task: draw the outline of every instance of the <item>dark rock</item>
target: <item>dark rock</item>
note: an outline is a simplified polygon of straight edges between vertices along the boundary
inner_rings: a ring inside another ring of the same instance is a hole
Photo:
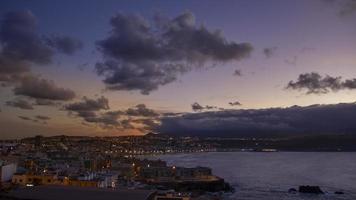
[[[146,184],[150,185],[154,185],[166,188],[167,189],[172,189],[179,192],[186,192],[199,191],[214,192],[218,192],[222,191],[227,192],[234,192],[234,188],[231,185],[224,181],[225,180],[220,178],[216,180],[207,181],[201,180],[203,181],[192,181],[188,180],[184,181],[183,180],[179,181],[165,181],[161,182],[159,181],[154,181],[146,182]]]
[[[298,191],[294,188],[291,188],[287,191],[290,193],[296,193]]]
[[[338,195],[343,194],[345,193],[341,191],[335,191],[334,194],[340,194]]]
[[[306,185],[308,186],[299,186],[299,190],[297,190],[301,193],[305,193],[320,194],[324,194],[324,193],[320,188],[319,186],[312,186]]]

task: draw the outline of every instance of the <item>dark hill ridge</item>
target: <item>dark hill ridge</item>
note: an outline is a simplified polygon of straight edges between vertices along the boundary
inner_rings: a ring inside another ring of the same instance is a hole
[[[305,136],[282,138],[222,138],[205,138],[204,141],[208,141],[214,143],[222,149],[253,149],[257,150],[266,149],[276,149],[280,151],[356,151],[356,135],[317,135],[315,136]]]

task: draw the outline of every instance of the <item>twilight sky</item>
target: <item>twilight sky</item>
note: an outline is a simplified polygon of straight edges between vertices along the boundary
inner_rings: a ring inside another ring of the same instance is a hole
[[[237,135],[306,133],[355,133],[356,127],[352,119],[356,119],[356,29],[356,0],[276,0],[170,1],[56,0],[52,1],[38,0],[0,0],[0,138],[16,138],[37,135],[116,135],[141,134],[150,131],[179,134]]]

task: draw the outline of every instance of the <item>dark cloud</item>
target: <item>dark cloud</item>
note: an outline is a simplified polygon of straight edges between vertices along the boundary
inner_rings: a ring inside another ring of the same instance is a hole
[[[34,98],[37,102],[33,105],[51,105],[56,103],[55,100],[70,100],[74,98],[75,94],[72,90],[61,88],[55,85],[53,81],[30,76],[31,70],[31,65],[36,64],[43,65],[51,63],[54,53],[52,48],[45,42],[44,37],[37,32],[37,19],[30,11],[26,10],[25,11],[13,12],[8,13],[0,20],[0,81],[2,86],[14,86],[13,90],[15,95],[19,95]],[[12,102],[8,102],[8,106],[13,106],[25,109],[33,109],[31,104],[22,100],[20,101]],[[61,38],[57,37],[55,41],[59,40]]]
[[[56,49],[60,52],[68,55],[72,55],[73,54],[78,50],[82,49],[83,45],[83,44],[80,40],[67,36],[51,36],[53,37],[48,37],[47,40],[46,39],[48,45]]]
[[[127,129],[133,129],[136,128],[132,125],[131,121],[133,121],[129,119],[125,119],[121,121],[121,124],[122,128]]]
[[[343,81],[341,77],[332,77],[328,75],[327,74],[324,78],[319,74],[315,72],[310,73],[300,74],[297,80],[295,81],[290,81],[287,86],[286,88],[288,89],[299,90],[306,90],[306,94],[324,94],[329,92],[332,91],[336,92],[337,91],[345,89],[356,89],[356,79],[348,79]]]
[[[349,15],[354,14],[356,13],[356,0],[344,0],[344,2],[341,6],[341,8],[339,12],[340,15],[345,16]]]
[[[120,112],[110,111],[103,113],[97,114],[93,111],[79,111],[78,113],[80,117],[82,117],[84,120],[85,121],[89,123],[93,123],[101,125],[101,127],[106,128],[112,128],[120,126],[120,123],[118,119],[121,114]]]
[[[17,77],[18,79],[18,74],[21,74],[29,71],[30,70],[29,63],[25,61],[21,61],[9,59],[9,58],[3,55],[2,56],[0,51],[0,81],[10,82],[11,81],[16,80]]]
[[[1,87],[12,87],[16,85],[24,76],[24,74],[22,73],[17,73],[19,74],[15,73],[11,74],[7,73],[8,74],[4,73],[2,74],[0,71],[0,81]]]
[[[322,0],[322,1],[332,5],[336,7],[339,10],[337,11],[340,16],[347,16],[352,15],[356,13],[356,0]]]
[[[30,70],[30,63],[47,63],[50,59],[52,55],[51,50],[42,45],[41,38],[35,33],[36,27],[36,20],[32,13],[28,11],[24,11],[22,12],[12,12],[8,13],[1,19],[0,24],[0,81],[8,82],[13,80],[13,76],[27,72]]]
[[[269,58],[272,57],[275,53],[277,51],[278,47],[268,47],[270,48],[264,48],[263,50],[263,54],[267,57],[265,58]]]
[[[13,12],[8,13],[0,20],[0,79],[1,85],[6,87],[10,86],[14,86],[14,90],[15,95],[20,95],[33,98],[37,101],[34,105],[53,105],[57,103],[52,100],[70,100],[75,97],[75,93],[71,90],[58,87],[53,82],[48,80],[30,76],[32,65],[45,65],[51,63],[54,55],[53,47],[52,49],[44,39],[44,37],[37,32],[37,19],[30,11],[26,10],[25,11]],[[28,102],[20,101],[15,102],[8,102],[8,106],[13,106],[25,109],[34,109]],[[57,38],[56,42],[61,38]]]
[[[356,125],[354,121],[356,117],[356,103],[347,103],[345,104],[323,105],[314,105],[305,107],[295,106],[284,108],[254,109],[244,110],[230,110],[206,112],[192,113],[185,114],[173,117],[162,117],[160,126],[156,128],[157,132],[174,135],[217,136],[225,137],[242,136],[268,136],[279,135],[308,134],[327,134],[356,133]]]
[[[28,61],[39,64],[45,64],[50,63],[53,53],[51,49],[44,43],[40,35],[36,32],[37,26],[37,21],[34,15],[29,11],[22,11],[18,12],[10,12],[6,14],[2,21],[0,29],[0,38],[2,49],[2,55],[14,61]]]
[[[51,119],[50,118],[46,116],[38,115],[33,118],[28,117],[24,116],[17,116],[21,119],[26,121],[30,121],[36,123],[47,124],[47,121]]]
[[[50,117],[42,115],[36,115],[35,117],[36,119],[46,121],[52,119]]]
[[[193,14],[189,12],[186,12],[173,19],[165,20],[159,26],[155,26],[140,16],[136,15],[128,15],[118,14],[111,18],[111,22],[112,30],[108,38],[97,42],[98,49],[102,52],[105,61],[96,64],[97,74],[105,77],[104,82],[110,90],[139,90],[143,94],[147,94],[161,86],[175,81],[179,75],[190,71],[200,66],[207,62],[224,62],[242,59],[248,57],[252,50],[252,46],[247,43],[240,43],[230,42],[226,40],[220,31],[210,31],[204,25],[197,26]]]
[[[229,102],[229,105],[232,106],[241,106],[242,105],[239,101],[235,101],[233,102]]]
[[[162,116],[165,117],[169,117],[178,116],[183,114],[185,113],[178,113],[172,112],[168,112],[166,113],[162,113]]]
[[[53,100],[43,99],[36,99],[34,105],[43,106],[55,106],[60,105],[60,103]]]
[[[153,62],[144,62],[139,65],[130,63],[123,63],[119,64],[118,62],[111,60],[104,63],[97,63],[96,68],[99,75],[105,75],[106,79],[103,81],[107,84],[107,88],[111,90],[140,90],[142,94],[149,94],[150,91],[158,89],[159,85],[164,85],[171,82],[175,81],[178,74],[182,73],[187,70],[183,65],[175,64],[167,64],[163,67]]]
[[[103,97],[101,97],[97,99],[90,99],[86,97],[84,97],[83,96],[82,101],[69,104],[68,104],[64,106],[66,110],[71,111],[93,111],[104,110],[108,110],[109,108],[109,103],[108,99],[102,96]]]
[[[134,116],[151,117],[155,117],[159,115],[159,114],[154,111],[154,110],[147,108],[145,104],[139,104],[132,108],[127,109],[126,114],[130,116]]]
[[[94,111],[80,110],[81,111],[76,111],[79,117],[83,117],[82,118],[86,120],[84,121],[91,121],[92,118],[96,118],[97,116],[96,112]]]
[[[32,121],[32,119],[28,117],[24,116],[19,116],[17,117],[23,120],[30,121]]]
[[[106,98],[102,96],[102,97],[95,99],[90,99],[86,97],[83,97],[82,101],[69,104],[65,105],[64,108],[65,110],[69,111],[69,114],[75,113],[77,117],[78,117],[82,118],[85,122],[90,123],[96,124],[103,128],[115,128],[120,126],[120,123],[118,119],[121,114],[122,116],[123,112],[121,111],[107,111],[102,113],[98,111],[100,111],[109,109],[109,100]]]
[[[111,126],[116,128],[120,126],[122,127],[126,127],[126,123],[122,121],[119,120],[119,117],[124,114],[123,113],[122,111],[110,111],[103,113],[98,117],[97,117],[96,123],[101,123],[106,127]]]
[[[241,70],[237,69],[235,70],[233,75],[238,76],[242,76],[242,74]]]
[[[206,104],[205,109],[209,110],[213,109],[217,109],[217,107],[215,106],[207,105]]]
[[[193,111],[195,112],[199,112],[204,110],[208,110],[217,109],[219,108],[217,106],[213,106],[207,105],[203,106],[196,102],[191,105]]]
[[[113,110],[102,112],[104,110],[109,110],[109,105],[108,100],[104,97],[96,99],[89,99],[84,96],[83,101],[65,105],[64,109],[68,111],[70,115],[75,114],[75,116],[83,119],[86,124],[92,124],[97,125],[105,129],[136,129],[136,127],[132,125],[132,123],[139,124],[145,128],[149,128],[152,123],[150,123],[150,120],[156,122],[159,116],[159,114],[153,110],[148,108],[143,104],[139,104],[134,107],[123,110]]]
[[[0,81],[5,82],[9,82],[18,81],[19,76],[30,71],[31,64],[47,64],[51,62],[53,54],[53,50],[43,42],[42,37],[37,32],[37,21],[34,15],[29,11],[22,11],[18,12],[10,12],[5,15],[1,21],[0,26]]]
[[[61,88],[55,85],[56,84],[52,81],[48,80],[37,77],[29,76],[27,76],[22,78],[18,86],[16,86],[13,90],[16,95],[21,95],[37,99],[54,100],[58,100],[65,101],[73,99],[75,96],[75,92],[69,89]]]
[[[192,110],[196,112],[197,111],[201,111],[205,108],[198,103],[196,102],[191,105],[192,109]]]
[[[34,109],[32,105],[28,101],[20,99],[12,101],[7,101],[6,104],[7,106],[16,107],[21,109],[32,110]]]
[[[80,46],[77,40],[65,36],[61,37],[52,37],[49,39],[44,39],[49,37],[47,37],[38,33],[37,28],[37,20],[30,10],[23,10],[25,11],[9,12],[2,17],[0,23],[0,82],[17,82],[22,75],[30,73],[32,65],[45,65],[51,63],[55,52],[53,48],[59,49],[63,52],[69,54]]]

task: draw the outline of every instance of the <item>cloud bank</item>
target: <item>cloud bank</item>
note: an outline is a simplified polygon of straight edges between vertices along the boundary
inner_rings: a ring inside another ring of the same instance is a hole
[[[249,137],[266,136],[286,136],[300,134],[331,134],[356,133],[356,124],[353,122],[356,117],[356,103],[345,103],[343,104],[321,105],[314,105],[305,107],[295,106],[284,108],[254,109],[242,110],[228,110],[207,112],[189,113],[178,116],[168,117],[162,117],[160,126],[156,128],[156,132],[182,136],[210,136],[233,137],[245,136]]]
[[[179,75],[186,73],[196,68],[201,68],[206,62],[221,63],[231,61],[237,61],[245,58],[249,56],[253,48],[250,43],[237,43],[226,39],[219,30],[211,31],[203,25],[197,26],[193,13],[186,12],[172,19],[161,20],[159,25],[155,25],[142,17],[138,15],[130,15],[118,14],[111,18],[110,23],[112,27],[110,34],[107,38],[97,42],[97,46],[103,57],[103,61],[96,64],[97,74],[104,77],[103,81],[110,90],[138,90],[143,94],[148,94],[162,86],[175,81]]]
[[[128,129],[147,130],[151,130],[151,126],[153,126],[160,115],[152,109],[147,108],[145,104],[139,104],[133,107],[129,108],[125,110],[110,110],[109,104],[109,100],[103,96],[96,99],[91,99],[84,96],[81,101],[68,104],[64,105],[63,109],[67,111],[69,115],[73,115],[82,119],[86,124],[93,125],[97,125],[104,129],[122,129],[120,130]]]
[[[13,89],[14,94],[16,95],[20,95],[30,97],[35,99],[38,100],[37,103],[42,104],[40,103],[49,105],[48,101],[52,100],[67,101],[72,99],[76,96],[75,92],[69,89],[63,88],[56,86],[54,82],[49,80],[31,76],[26,76],[21,79],[19,84]],[[47,100],[47,102],[44,101]]]

